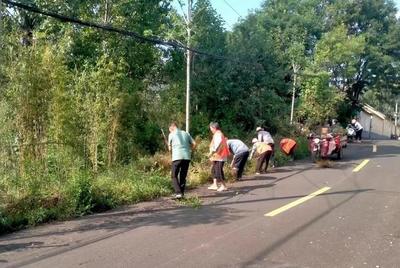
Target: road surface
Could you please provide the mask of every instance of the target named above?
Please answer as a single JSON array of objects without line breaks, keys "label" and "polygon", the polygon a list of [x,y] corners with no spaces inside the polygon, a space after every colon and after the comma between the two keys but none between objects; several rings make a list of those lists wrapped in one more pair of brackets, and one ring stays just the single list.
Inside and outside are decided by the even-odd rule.
[{"label": "road surface", "polygon": [[208,191],[204,187],[197,192],[204,203],[198,208],[177,206],[174,201],[163,199],[104,213],[83,217],[72,221],[49,224],[0,237],[0,267],[217,267],[400,267],[400,143],[396,141],[376,141],[360,144],[352,144],[345,150],[343,160],[333,162],[332,168],[320,168],[306,161],[286,167],[278,168],[265,175],[247,176],[244,181],[233,184],[228,192],[216,194]]}]

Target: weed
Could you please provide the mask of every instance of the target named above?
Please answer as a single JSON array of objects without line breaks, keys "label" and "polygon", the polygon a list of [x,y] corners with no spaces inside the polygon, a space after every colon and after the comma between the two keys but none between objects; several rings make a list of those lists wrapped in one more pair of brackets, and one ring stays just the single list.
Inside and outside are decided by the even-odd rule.
[{"label": "weed", "polygon": [[194,196],[192,196],[177,200],[178,203],[183,206],[187,206],[196,209],[200,208],[202,203],[201,199],[196,195]]}]

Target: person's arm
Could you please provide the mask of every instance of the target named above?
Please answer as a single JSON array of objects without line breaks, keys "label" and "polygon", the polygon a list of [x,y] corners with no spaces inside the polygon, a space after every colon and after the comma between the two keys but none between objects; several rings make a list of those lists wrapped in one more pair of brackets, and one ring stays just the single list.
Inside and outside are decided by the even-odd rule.
[{"label": "person's arm", "polygon": [[194,150],[195,149],[197,145],[195,141],[191,136],[192,135],[188,134],[189,138],[189,141],[192,149]]},{"label": "person's arm", "polygon": [[257,147],[256,148],[256,144],[254,144],[250,152],[249,159],[250,160],[251,160],[255,152]]},{"label": "person's arm", "polygon": [[232,161],[230,165],[232,168],[233,166],[236,155],[233,155]]},{"label": "person's arm", "polygon": [[211,153],[213,153],[217,151],[222,141],[222,136],[221,134],[217,134],[213,139],[213,143],[211,149]]},{"label": "person's arm", "polygon": [[168,136],[168,150],[171,151],[172,149],[172,137],[170,133]]},{"label": "person's arm", "polygon": [[197,145],[197,143],[193,140],[192,144],[191,145],[191,146],[194,151]]}]

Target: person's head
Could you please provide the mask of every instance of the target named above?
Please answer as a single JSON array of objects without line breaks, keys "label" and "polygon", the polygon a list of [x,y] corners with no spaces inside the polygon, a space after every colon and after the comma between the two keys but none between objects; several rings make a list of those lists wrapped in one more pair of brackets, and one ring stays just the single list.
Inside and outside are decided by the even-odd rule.
[{"label": "person's head", "polygon": [[210,130],[213,134],[217,131],[220,130],[220,127],[218,123],[216,122],[211,122],[209,126]]},{"label": "person's head", "polygon": [[259,141],[258,140],[257,138],[253,138],[252,141],[253,145],[254,144]]},{"label": "person's head", "polygon": [[176,122],[171,122],[169,126],[169,130],[170,132],[174,132],[178,127]]},{"label": "person's head", "polygon": [[257,127],[256,130],[256,132],[262,131],[264,129],[261,127]]},{"label": "person's head", "polygon": [[354,124],[358,121],[356,119],[352,119],[351,123]]}]

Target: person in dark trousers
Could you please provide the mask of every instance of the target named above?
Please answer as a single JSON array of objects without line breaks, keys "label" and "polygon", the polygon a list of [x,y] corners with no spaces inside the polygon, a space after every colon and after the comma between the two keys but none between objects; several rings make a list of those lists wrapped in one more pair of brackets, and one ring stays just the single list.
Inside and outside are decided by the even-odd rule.
[{"label": "person in dark trousers", "polygon": [[257,135],[257,139],[259,142],[263,142],[268,144],[272,149],[271,157],[272,167],[274,167],[274,154],[275,150],[274,145],[274,141],[271,134],[268,131],[261,127],[257,127],[256,130]]},{"label": "person in dark trousers", "polygon": [[231,161],[231,166],[233,169],[237,180],[240,180],[242,177],[245,165],[249,156],[249,149],[246,145],[245,143],[238,139],[228,139],[227,142],[229,149],[230,152],[233,156],[232,163]]},{"label": "person in dark trousers", "polygon": [[363,128],[361,124],[355,119],[352,119],[351,125],[352,125],[356,133],[355,136],[355,140],[360,143],[361,143],[362,137]]},{"label": "person in dark trousers", "polygon": [[191,154],[192,150],[197,145],[190,135],[190,134],[184,131],[180,130],[175,122],[170,124],[169,129],[170,133],[168,137],[168,145],[169,151],[172,151],[172,167],[171,174],[172,182],[175,192],[175,198],[179,199],[183,197],[185,192],[186,180],[187,175],[191,158]]},{"label": "person in dark trousers", "polygon": [[264,142],[259,142],[257,138],[252,139],[253,146],[249,158],[252,159],[253,155],[257,155],[256,173],[257,175],[262,173],[266,173],[267,171],[269,160],[272,154],[272,150],[271,146]]}]

